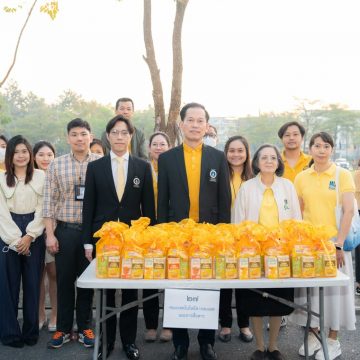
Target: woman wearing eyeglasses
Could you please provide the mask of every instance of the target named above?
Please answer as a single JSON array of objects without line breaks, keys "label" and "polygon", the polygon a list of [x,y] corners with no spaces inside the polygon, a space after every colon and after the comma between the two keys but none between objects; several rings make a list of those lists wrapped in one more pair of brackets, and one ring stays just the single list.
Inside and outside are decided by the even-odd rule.
[{"label": "woman wearing eyeglasses", "polygon": [[[284,164],[278,149],[274,145],[264,144],[255,153],[252,162],[252,168],[255,178],[249,180],[243,184],[236,199],[234,213],[234,222],[238,223],[245,220],[253,221],[270,228],[278,226],[281,221],[289,219],[301,219],[301,215],[299,203],[295,188],[291,181],[281,177],[284,171]],[[255,337],[257,349],[251,356],[250,360],[262,360],[267,358],[274,360],[282,360],[286,357],[278,349],[277,342],[282,316],[292,313],[292,308],[282,304],[270,298],[266,298],[250,290],[243,290],[238,302],[240,307],[244,313],[250,316]],[[292,301],[294,296],[293,289],[264,289],[268,293]],[[263,333],[263,316],[269,316],[269,344],[266,351]]]}]

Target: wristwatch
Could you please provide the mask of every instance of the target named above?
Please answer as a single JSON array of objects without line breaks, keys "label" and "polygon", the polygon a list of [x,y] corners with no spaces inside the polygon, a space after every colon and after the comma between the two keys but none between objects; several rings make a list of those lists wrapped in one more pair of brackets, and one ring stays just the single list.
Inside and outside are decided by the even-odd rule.
[{"label": "wristwatch", "polygon": [[343,246],[338,246],[340,245],[336,244],[335,245],[336,250],[342,251],[343,250]]}]

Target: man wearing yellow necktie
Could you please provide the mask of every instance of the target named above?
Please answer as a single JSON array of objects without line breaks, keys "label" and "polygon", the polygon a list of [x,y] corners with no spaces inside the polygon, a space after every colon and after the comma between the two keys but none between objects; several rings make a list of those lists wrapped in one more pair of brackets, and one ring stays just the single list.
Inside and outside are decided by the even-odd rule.
[{"label": "man wearing yellow necktie", "polygon": [[[108,122],[106,129],[106,134],[111,147],[110,153],[97,161],[88,170],[86,180],[86,187],[83,210],[84,223],[83,228],[83,240],[87,259],[92,260],[93,235],[106,221],[120,221],[128,224],[142,216],[149,217],[153,225],[155,221],[155,207],[151,168],[149,163],[130,154],[128,149],[134,129],[129,120],[119,115]],[[128,359],[137,359],[141,356],[135,343],[137,328],[137,321],[138,307],[133,307],[128,310],[121,312],[119,324],[121,341],[126,355]],[[107,320],[107,355],[108,357],[114,348],[116,333],[116,315]],[[122,290],[122,306],[137,299],[137,289]],[[115,290],[107,290],[107,306],[115,308]],[[101,358],[106,358],[104,353]]]}]

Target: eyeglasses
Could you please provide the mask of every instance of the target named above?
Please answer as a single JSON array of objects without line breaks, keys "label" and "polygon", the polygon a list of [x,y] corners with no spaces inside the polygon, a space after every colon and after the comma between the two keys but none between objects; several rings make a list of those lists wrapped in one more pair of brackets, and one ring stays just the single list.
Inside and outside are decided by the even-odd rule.
[{"label": "eyeglasses", "polygon": [[261,156],[259,159],[260,161],[265,162],[277,162],[277,157],[275,156],[268,156],[264,155],[266,156]]},{"label": "eyeglasses", "polygon": [[129,131],[123,130],[119,131],[121,130],[114,129],[110,131],[110,135],[114,137],[116,137],[120,135],[123,137],[125,137],[129,135],[130,134]]}]

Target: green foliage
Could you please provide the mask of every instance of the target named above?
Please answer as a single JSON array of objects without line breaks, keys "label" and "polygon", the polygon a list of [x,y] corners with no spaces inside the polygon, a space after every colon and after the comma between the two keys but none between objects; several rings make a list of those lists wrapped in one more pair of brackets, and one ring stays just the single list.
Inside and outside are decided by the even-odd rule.
[{"label": "green foliage", "polygon": [[[11,82],[0,97],[0,133],[4,133],[9,138],[18,134],[22,134],[33,144],[40,140],[46,140],[55,145],[58,154],[65,154],[68,150],[68,146],[66,140],[66,126],[69,121],[78,117],[88,121],[95,137],[100,138],[104,130],[107,123],[114,115],[113,107],[110,105],[102,105],[95,101],[85,101],[82,96],[70,90],[66,90],[58,99],[55,104],[46,104],[44,100],[33,93],[24,94],[18,86],[17,82]],[[148,110],[136,112],[134,116],[135,125],[144,130],[146,136],[150,134],[154,125],[153,116],[153,109],[149,108]]]},{"label": "green foliage", "polygon": [[[44,99],[31,92],[26,94],[23,93],[16,82],[11,82],[0,95],[0,133],[4,133],[8,138],[21,133],[33,143],[42,140],[47,140],[55,145],[58,154],[66,153],[69,149],[66,140],[66,125],[70,120],[79,117],[90,123],[94,136],[100,138],[108,121],[114,116],[113,106],[101,104],[95,101],[87,101],[80,95],[71,90],[67,90],[62,93],[54,104],[47,104]],[[337,145],[336,156],[356,158],[360,155],[360,147],[358,147],[358,140],[360,136],[360,111],[352,111],[338,104],[331,104],[324,106],[317,105],[311,109],[297,109],[293,112],[287,112],[278,114],[272,113],[265,113],[258,116],[250,116],[231,120],[232,126],[226,126],[216,125],[221,133],[220,146],[224,144],[228,137],[238,134],[245,136],[249,141],[252,151],[265,142],[275,144],[281,147],[281,142],[277,135],[279,127],[286,122],[295,120],[303,123],[307,130],[306,144],[313,133],[320,131],[327,131],[333,136]],[[143,131],[147,140],[154,130],[154,110],[151,106],[145,110],[136,111],[133,118],[134,125]]]}]

